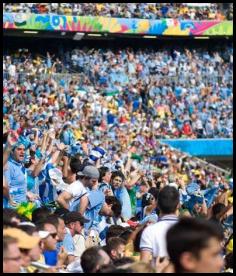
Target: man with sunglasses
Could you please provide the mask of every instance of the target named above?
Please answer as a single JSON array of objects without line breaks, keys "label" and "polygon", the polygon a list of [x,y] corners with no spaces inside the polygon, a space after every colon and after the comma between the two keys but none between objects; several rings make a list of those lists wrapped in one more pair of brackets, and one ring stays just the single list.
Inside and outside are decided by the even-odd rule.
[{"label": "man with sunglasses", "polygon": [[45,219],[41,221],[37,223],[36,222],[37,230],[40,231],[47,231],[49,234],[42,240],[43,246],[42,245],[43,250],[43,254],[45,259],[45,263],[48,265],[49,265],[53,266],[57,264],[57,251],[56,251],[58,239],[57,230],[55,226],[46,219]]}]

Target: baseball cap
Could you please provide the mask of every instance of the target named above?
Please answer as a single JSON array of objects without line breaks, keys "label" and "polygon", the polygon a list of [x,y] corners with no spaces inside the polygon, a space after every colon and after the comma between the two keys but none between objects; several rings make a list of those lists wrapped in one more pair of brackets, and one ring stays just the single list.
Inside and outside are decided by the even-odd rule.
[{"label": "baseball cap", "polygon": [[9,236],[17,239],[18,241],[18,247],[22,249],[31,249],[37,246],[40,240],[40,237],[32,236],[29,235],[23,231],[19,229],[15,228],[9,228],[3,230],[3,236]]},{"label": "baseball cap", "polygon": [[71,212],[67,209],[63,207],[59,207],[61,208],[57,208],[54,213],[55,214],[59,216],[64,219],[64,216],[68,213],[69,213]]},{"label": "baseball cap", "polygon": [[95,179],[99,179],[99,173],[98,169],[94,166],[88,165],[89,166],[85,166],[83,170],[77,173],[77,175],[90,177],[91,178]]},{"label": "baseball cap", "polygon": [[89,220],[82,216],[79,212],[73,211],[72,212],[66,213],[63,217],[65,224],[69,224],[69,223],[78,221],[82,223],[86,223],[90,221]]},{"label": "baseball cap", "polygon": [[47,238],[50,234],[50,232],[46,231],[38,231],[39,235],[40,238],[43,239]]}]

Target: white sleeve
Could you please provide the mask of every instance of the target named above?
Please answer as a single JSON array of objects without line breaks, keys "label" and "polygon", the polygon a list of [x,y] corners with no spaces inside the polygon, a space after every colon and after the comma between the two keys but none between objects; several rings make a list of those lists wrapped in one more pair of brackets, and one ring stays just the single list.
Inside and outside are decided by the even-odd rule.
[{"label": "white sleeve", "polygon": [[141,237],[140,244],[140,250],[142,251],[146,250],[152,252],[153,252],[152,237],[151,229],[153,229],[150,226],[145,229],[144,230]]}]

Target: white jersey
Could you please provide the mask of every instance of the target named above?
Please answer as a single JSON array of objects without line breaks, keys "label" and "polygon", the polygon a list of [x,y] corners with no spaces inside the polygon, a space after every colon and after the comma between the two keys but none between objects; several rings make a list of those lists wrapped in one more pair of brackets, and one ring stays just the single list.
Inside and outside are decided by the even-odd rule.
[{"label": "white jersey", "polygon": [[144,230],[141,237],[140,246],[140,250],[143,251],[149,251],[152,253],[153,259],[157,259],[155,258],[159,256],[162,257],[168,256],[166,245],[166,234],[170,227],[175,224],[178,220],[178,218],[174,215],[166,215],[164,216],[158,220],[158,222],[149,226],[145,229]]}]

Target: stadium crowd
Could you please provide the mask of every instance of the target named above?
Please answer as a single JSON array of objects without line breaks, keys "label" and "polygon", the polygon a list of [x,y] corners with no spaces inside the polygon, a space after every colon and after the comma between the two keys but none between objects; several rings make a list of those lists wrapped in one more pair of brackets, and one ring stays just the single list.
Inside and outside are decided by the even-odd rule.
[{"label": "stadium crowd", "polygon": [[186,20],[186,19],[197,20],[233,20],[233,3],[228,3],[227,9],[222,7],[223,3],[202,3],[191,5],[191,3],[3,3],[3,11],[8,12],[46,14],[72,15],[75,16],[103,16],[123,18],[136,18],[151,19],[172,18]]},{"label": "stadium crowd", "polygon": [[[232,46],[216,48],[212,45],[211,50],[183,48],[157,50],[124,48],[120,49],[64,49],[61,54],[45,52],[45,57],[26,49],[5,53],[3,57],[3,273],[63,273],[67,272],[90,273],[202,273],[233,272],[233,180],[231,175],[218,168],[173,149],[158,140],[164,138],[232,138],[233,128],[232,108],[233,102],[232,84],[233,54]],[[151,19],[170,18],[200,20],[233,20],[231,8],[226,13],[217,2],[199,7],[176,3],[3,3],[3,12],[47,13],[73,15],[85,15]]]},{"label": "stadium crowd", "polygon": [[[173,131],[175,126],[161,123],[175,116],[185,122],[178,130],[182,132],[169,137],[181,137],[199,113],[200,123],[204,121],[198,111],[216,121],[218,114],[226,119],[222,127],[229,127],[229,134],[224,132],[219,136],[217,130],[209,135],[207,125],[203,123],[203,130],[186,136],[191,138],[202,137],[232,137],[230,118],[232,111],[232,91],[230,78],[232,67],[231,48],[225,50],[228,56],[218,51],[211,53],[191,50],[167,52],[135,51],[127,49],[116,52],[109,50],[74,50],[66,60],[47,53],[46,58],[36,57],[28,50],[23,49],[14,54],[4,56],[3,105],[4,122],[3,183],[3,219],[4,223],[3,242],[3,267],[5,273],[14,272],[30,273],[41,272],[90,272],[94,273],[123,272],[232,272],[233,240],[233,180],[230,176],[159,142],[158,138],[167,137],[168,130]],[[206,70],[210,74],[205,86],[203,79],[187,84],[181,78],[186,72],[198,74],[198,70]],[[72,61],[74,70],[80,71],[80,77],[65,79],[66,73]],[[165,79],[154,79],[161,75],[178,82],[169,84]],[[219,82],[209,79],[215,72],[219,73]],[[189,68],[190,59],[192,64],[196,63],[199,69]],[[184,67],[182,73],[177,75],[174,69],[180,68]],[[193,103],[191,114],[189,103]],[[149,83],[148,71],[151,75]],[[186,259],[186,251],[190,257]]]},{"label": "stadium crowd", "polygon": [[[231,46],[221,50],[214,50],[210,52],[205,49],[163,50],[155,51],[148,49],[135,50],[130,48],[118,50],[104,49],[76,49],[69,51],[65,51],[62,57],[55,56],[48,52],[45,58],[35,56],[26,49],[21,49],[13,54],[3,56],[3,111],[5,128],[18,129],[20,116],[16,118],[16,113],[30,117],[33,113],[35,117],[44,116],[54,116],[60,119],[58,123],[64,123],[69,120],[73,124],[78,125],[81,131],[92,139],[108,134],[112,138],[121,139],[116,136],[123,136],[122,142],[127,146],[131,141],[135,140],[142,144],[146,141],[151,145],[156,138],[232,138],[233,128],[232,107],[233,101],[232,84],[233,54]],[[78,73],[74,78],[68,74],[69,70]],[[68,113],[62,112],[62,108],[69,109]]]},{"label": "stadium crowd", "polygon": [[[50,117],[48,122],[44,119],[39,119],[33,128],[29,127],[30,120],[22,120],[20,128],[16,131],[10,130],[6,136],[3,158],[4,173],[3,180],[4,201],[3,218],[4,229],[3,234],[3,267],[5,273],[13,272],[32,273],[41,271],[52,272],[125,272],[221,272],[232,269],[233,218],[233,180],[228,175],[204,165],[194,159],[158,143],[149,160],[141,156],[136,154],[137,145],[135,144],[130,148],[119,149],[102,141],[98,144],[96,140],[75,139],[71,124],[66,123],[63,128],[58,129],[54,117]],[[194,260],[184,257],[187,251]]]}]

